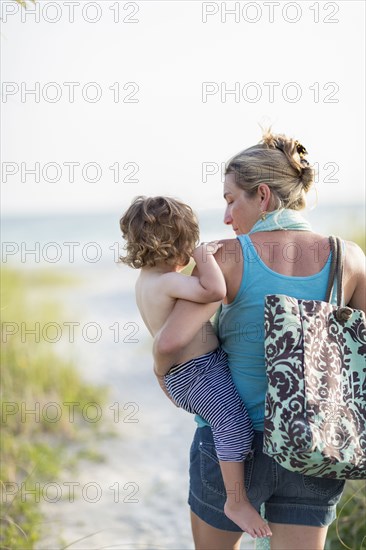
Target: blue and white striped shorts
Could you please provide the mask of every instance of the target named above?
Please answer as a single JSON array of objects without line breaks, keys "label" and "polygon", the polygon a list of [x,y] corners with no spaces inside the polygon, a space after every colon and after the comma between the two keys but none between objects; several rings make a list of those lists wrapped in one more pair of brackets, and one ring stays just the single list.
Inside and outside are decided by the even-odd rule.
[{"label": "blue and white striped shorts", "polygon": [[232,380],[226,353],[220,347],[213,351],[184,363],[172,367],[164,379],[167,391],[178,406],[191,413],[199,414],[211,425],[216,451],[220,461],[242,462],[250,451],[254,433],[251,420]]}]

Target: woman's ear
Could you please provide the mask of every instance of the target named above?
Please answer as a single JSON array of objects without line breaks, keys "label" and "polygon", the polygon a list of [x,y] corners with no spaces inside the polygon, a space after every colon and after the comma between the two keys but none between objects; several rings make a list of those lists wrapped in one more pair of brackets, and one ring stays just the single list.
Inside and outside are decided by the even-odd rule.
[{"label": "woman's ear", "polygon": [[266,184],[260,184],[257,190],[260,201],[262,211],[268,211],[270,204],[271,195],[271,191],[268,185]]}]

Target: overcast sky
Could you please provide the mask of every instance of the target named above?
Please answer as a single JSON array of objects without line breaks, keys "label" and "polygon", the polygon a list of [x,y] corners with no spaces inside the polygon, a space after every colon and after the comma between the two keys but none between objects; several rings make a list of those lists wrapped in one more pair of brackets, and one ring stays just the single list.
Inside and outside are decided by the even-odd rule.
[{"label": "overcast sky", "polygon": [[[259,141],[261,134],[260,125],[272,124],[275,131],[286,133],[300,140],[309,152],[309,159],[319,170],[317,189],[320,203],[364,203],[365,111],[364,2],[248,2],[140,1],[136,2],[38,1],[38,6],[24,11],[12,0],[3,0],[1,4],[2,88],[2,214],[123,210],[137,194],[166,194],[178,197],[197,209],[223,207],[221,165],[238,151]],[[314,193],[308,201],[316,202]]]}]

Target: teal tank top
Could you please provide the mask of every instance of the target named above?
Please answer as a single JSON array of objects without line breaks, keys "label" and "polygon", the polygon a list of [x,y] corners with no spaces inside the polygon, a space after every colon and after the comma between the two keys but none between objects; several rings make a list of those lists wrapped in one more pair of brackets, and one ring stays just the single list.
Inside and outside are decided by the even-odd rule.
[{"label": "teal tank top", "polygon": [[[331,261],[331,254],[322,270],[314,275],[303,277],[286,276],[272,271],[261,259],[256,249],[248,235],[239,235],[238,238],[242,248],[244,263],[244,272],[240,287],[234,301],[228,305],[223,304],[218,319],[218,334],[222,347],[228,355],[229,365],[234,383],[247,409],[255,430],[264,431],[264,410],[267,385],[264,356],[264,297],[268,294],[285,294],[299,299],[320,300],[325,300]],[[199,426],[207,425],[203,418],[197,415],[195,420]],[[332,296],[332,302],[336,302],[336,296]]]}]

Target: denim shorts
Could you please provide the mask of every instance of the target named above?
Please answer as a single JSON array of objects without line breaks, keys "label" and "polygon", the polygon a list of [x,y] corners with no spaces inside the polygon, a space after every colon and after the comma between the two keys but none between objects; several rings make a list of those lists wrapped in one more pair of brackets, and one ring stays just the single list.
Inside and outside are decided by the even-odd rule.
[{"label": "denim shorts", "polygon": [[[244,462],[245,474],[245,485],[248,498],[258,512],[264,504],[264,516],[269,522],[322,527],[329,525],[336,517],[336,505],[341,497],[345,482],[337,479],[318,478],[288,471],[262,452],[263,442],[263,432],[255,431],[252,449]],[[242,530],[226,516],[223,511],[226,498],[226,494],[210,427],[206,426],[197,428],[190,451],[190,486],[188,502],[193,512],[204,521],[215,528],[237,532]]]}]

